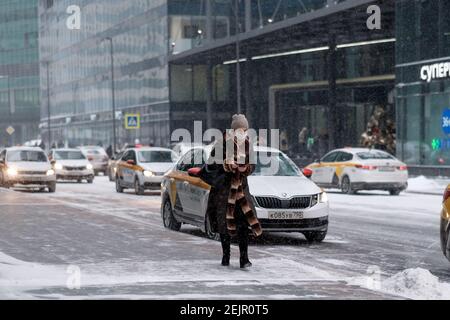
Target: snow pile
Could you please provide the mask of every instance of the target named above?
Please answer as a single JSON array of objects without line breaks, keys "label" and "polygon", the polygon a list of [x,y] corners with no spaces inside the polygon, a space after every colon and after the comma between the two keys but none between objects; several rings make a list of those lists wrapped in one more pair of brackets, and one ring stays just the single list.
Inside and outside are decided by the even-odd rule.
[{"label": "snow pile", "polygon": [[413,269],[408,269],[398,273],[382,282],[382,291],[408,298],[418,300],[445,300],[450,299],[450,284],[440,282],[436,276],[432,275],[430,271],[420,268],[415,268]]},{"label": "snow pile", "polygon": [[443,193],[445,189],[445,185],[433,179],[427,178],[424,176],[419,176],[417,177],[408,179],[408,188],[407,190],[411,192],[427,192],[443,194]]},{"label": "snow pile", "polygon": [[62,266],[43,265],[21,261],[0,252],[0,299],[12,299],[18,297],[24,297],[22,292],[32,288],[47,286],[65,285],[67,277],[66,269]]}]

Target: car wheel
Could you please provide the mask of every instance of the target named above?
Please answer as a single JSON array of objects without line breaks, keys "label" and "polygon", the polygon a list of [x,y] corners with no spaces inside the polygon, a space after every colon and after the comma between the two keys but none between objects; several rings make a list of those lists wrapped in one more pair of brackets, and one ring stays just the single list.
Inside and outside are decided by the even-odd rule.
[{"label": "car wheel", "polygon": [[94,180],[93,178],[88,178],[87,181],[88,184],[92,184]]},{"label": "car wheel", "polygon": [[78,179],[77,182],[78,183],[82,183],[82,179]]},{"label": "car wheel", "polygon": [[326,238],[327,232],[328,231],[307,231],[309,232],[305,232],[304,235],[308,242],[321,242]]},{"label": "car wheel", "polygon": [[145,189],[140,185],[139,180],[138,178],[135,178],[135,184],[134,182],[135,190],[135,194],[138,195],[144,195],[145,191]]},{"label": "car wheel", "polygon": [[446,258],[450,261],[450,236],[447,232],[447,243],[445,247],[445,254]]},{"label": "car wheel", "polygon": [[205,223],[205,231],[207,238],[212,239],[210,240],[220,241],[220,234],[213,231],[211,226],[210,219],[208,214],[206,214]]},{"label": "car wheel", "polygon": [[389,192],[391,196],[396,196],[400,195],[401,191],[402,190],[396,189],[392,190],[389,191]]},{"label": "car wheel", "polygon": [[342,193],[347,194],[354,194],[355,192],[352,188],[350,178],[348,176],[344,176],[341,183],[341,187]]},{"label": "car wheel", "polygon": [[179,231],[181,228],[181,223],[177,222],[173,214],[172,208],[169,197],[166,197],[166,199],[164,203],[162,208],[162,212],[163,224],[165,228],[175,231]]},{"label": "car wheel", "polygon": [[116,176],[116,189],[117,193],[123,193],[124,189],[120,184],[120,180],[118,176]]},{"label": "car wheel", "polygon": [[51,183],[48,185],[48,189],[49,193],[55,193],[56,191],[56,182],[52,182],[54,183]]}]

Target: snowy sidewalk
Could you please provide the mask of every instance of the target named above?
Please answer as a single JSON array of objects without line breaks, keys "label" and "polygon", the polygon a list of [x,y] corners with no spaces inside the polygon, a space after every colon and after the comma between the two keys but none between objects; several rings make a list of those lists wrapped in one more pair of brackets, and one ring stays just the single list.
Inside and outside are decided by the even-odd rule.
[{"label": "snowy sidewalk", "polygon": [[406,192],[411,193],[429,194],[442,196],[448,184],[450,184],[450,178],[439,177],[433,178],[422,176],[417,177],[411,178],[408,179],[408,187]]}]

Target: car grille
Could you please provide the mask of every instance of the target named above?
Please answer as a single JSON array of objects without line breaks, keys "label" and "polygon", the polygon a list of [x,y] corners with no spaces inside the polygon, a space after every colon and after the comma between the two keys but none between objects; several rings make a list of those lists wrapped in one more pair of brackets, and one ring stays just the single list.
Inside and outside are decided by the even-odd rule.
[{"label": "car grille", "polygon": [[65,166],[64,169],[64,170],[71,171],[81,171],[86,169],[86,167],[85,166],[75,167],[69,167]]},{"label": "car grille", "polygon": [[312,198],[317,197],[317,196],[305,196],[301,197],[296,197],[289,199],[281,199],[273,197],[256,197],[256,201],[259,206],[263,208],[272,209],[304,209],[309,207],[317,203],[317,199],[314,203],[314,198],[312,202]]},{"label": "car grille", "polygon": [[18,174],[21,175],[46,175],[47,172],[45,171],[19,171]]}]

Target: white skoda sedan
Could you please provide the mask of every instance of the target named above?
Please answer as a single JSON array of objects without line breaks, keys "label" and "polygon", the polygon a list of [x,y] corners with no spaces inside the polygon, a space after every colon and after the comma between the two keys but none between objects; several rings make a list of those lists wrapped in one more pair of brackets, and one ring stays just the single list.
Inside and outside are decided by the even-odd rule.
[{"label": "white skoda sedan", "polygon": [[[309,241],[323,241],[327,233],[329,209],[328,201],[326,193],[304,175],[300,169],[281,151],[269,148],[255,147],[258,160],[255,171],[248,179],[250,192],[257,215],[264,232],[302,232]],[[197,147],[190,150],[180,159],[175,167],[165,175],[162,184],[162,202],[161,213],[163,221],[165,227],[174,230],[179,230],[183,223],[200,227],[211,238],[218,237],[211,230],[206,213],[210,186],[196,176],[195,171],[204,164],[210,149],[203,147]],[[275,172],[270,166],[278,168]]]},{"label": "white skoda sedan", "polygon": [[345,148],[331,151],[320,160],[314,162],[306,167],[313,171],[312,176],[312,180],[320,186],[334,188],[341,188],[342,192],[349,194],[357,192],[359,190],[384,190],[389,191],[391,195],[398,195],[407,188],[408,172],[406,164],[400,161],[393,156],[383,151],[371,149],[359,148]]}]

